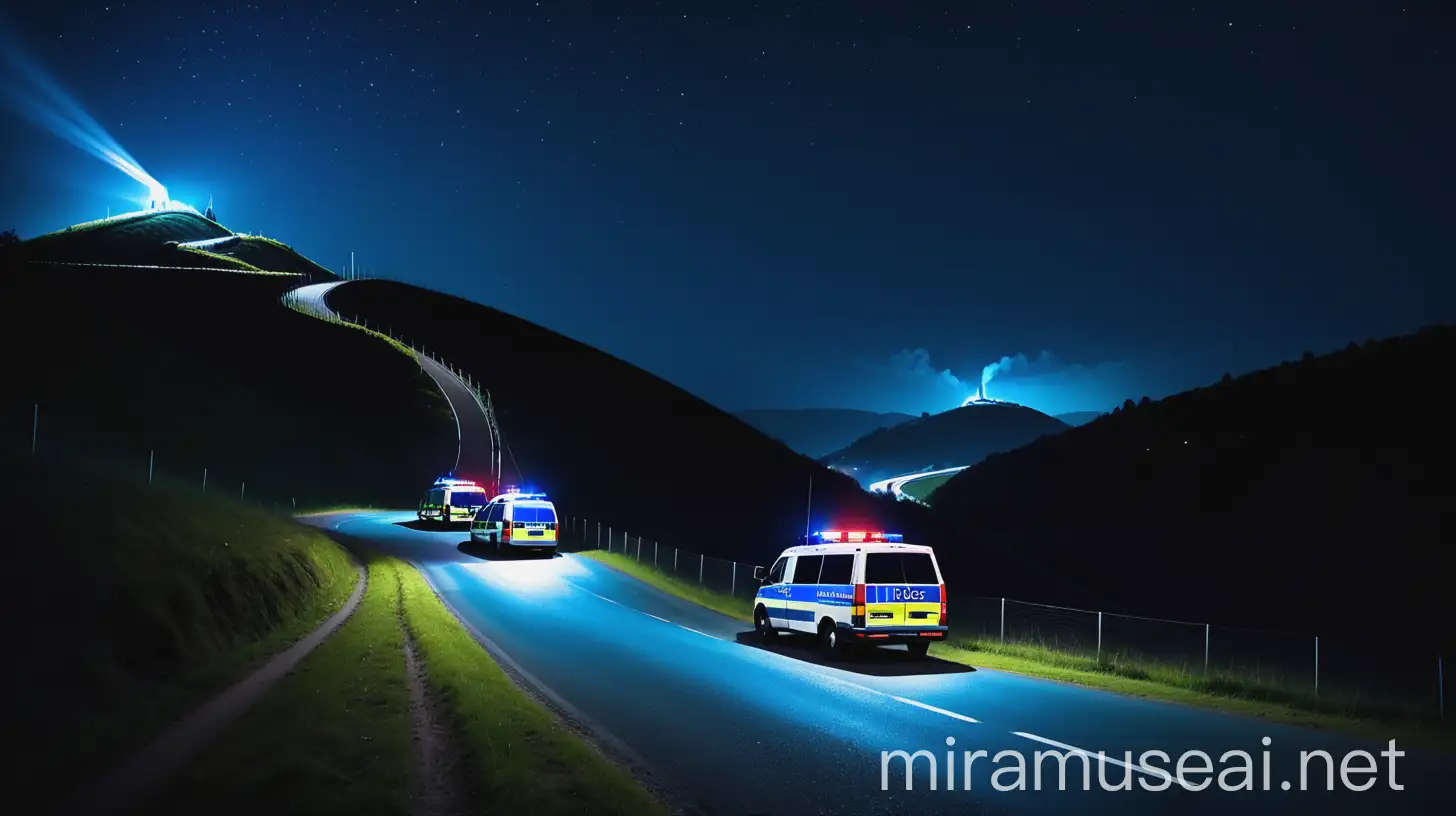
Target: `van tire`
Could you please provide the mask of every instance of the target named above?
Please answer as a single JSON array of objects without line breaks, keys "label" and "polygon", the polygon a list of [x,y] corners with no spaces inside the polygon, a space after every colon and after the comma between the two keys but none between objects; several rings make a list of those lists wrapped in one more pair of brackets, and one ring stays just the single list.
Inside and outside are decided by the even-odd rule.
[{"label": "van tire", "polygon": [[843,660],[848,654],[849,646],[838,626],[833,620],[826,618],[820,622],[819,633],[819,639],[821,648],[826,658],[831,661]]},{"label": "van tire", "polygon": [[930,645],[930,641],[914,641],[907,644],[907,649],[912,657],[921,658],[927,657]]},{"label": "van tire", "polygon": [[755,630],[762,641],[769,641],[773,639],[775,633],[765,607],[761,604],[756,607],[754,615]]}]

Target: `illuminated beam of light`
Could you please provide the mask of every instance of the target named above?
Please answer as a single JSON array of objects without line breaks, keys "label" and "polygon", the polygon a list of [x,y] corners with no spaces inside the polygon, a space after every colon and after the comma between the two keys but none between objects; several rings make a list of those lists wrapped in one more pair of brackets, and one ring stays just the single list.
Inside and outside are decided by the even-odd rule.
[{"label": "illuminated beam of light", "polygon": [[18,44],[7,35],[1,45],[12,76],[5,80],[6,100],[10,107],[24,118],[121,171],[147,188],[148,197],[159,205],[169,200],[166,188],[152,176],[112,138],[100,124],[35,63],[22,54]]}]

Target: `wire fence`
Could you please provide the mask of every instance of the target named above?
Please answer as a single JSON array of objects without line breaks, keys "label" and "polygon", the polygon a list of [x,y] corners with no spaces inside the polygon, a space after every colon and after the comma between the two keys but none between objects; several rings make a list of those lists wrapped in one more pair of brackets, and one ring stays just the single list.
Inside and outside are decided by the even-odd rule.
[{"label": "wire fence", "polygon": [[1441,653],[1414,651],[1407,644],[1283,632],[1122,614],[1033,603],[1014,599],[968,596],[951,608],[952,629],[957,638],[992,644],[1034,647],[1121,667],[1130,675],[1198,677],[1289,694],[1305,695],[1343,704],[1444,718],[1444,661]]},{"label": "wire fence", "polygon": [[[497,487],[501,485],[503,468],[500,454],[503,446],[509,451],[499,427],[498,417],[490,392],[464,370],[450,363],[422,345],[416,346],[414,342],[395,332],[392,326],[370,326],[367,318],[357,315],[349,319],[329,308],[320,298],[314,299],[300,296],[296,288],[282,294],[281,301],[286,307],[305,315],[332,324],[358,329],[384,340],[412,356],[423,365],[423,359],[428,359],[447,371],[470,391],[486,418],[492,434],[492,479]],[[514,471],[523,482],[524,477],[511,454]]]},{"label": "wire fence", "polygon": [[564,551],[573,552],[595,549],[622,555],[673,578],[698,585],[708,590],[748,601],[754,598],[759,587],[753,573],[757,565],[712,557],[664,544],[659,541],[616,529],[609,525],[570,515],[560,533],[558,547]]},{"label": "wire fence", "polygon": [[108,477],[165,489],[195,490],[200,495],[220,498],[287,515],[341,504],[341,496],[310,495],[307,491],[274,483],[224,455],[211,458],[191,447],[164,444],[143,446],[118,445],[81,432],[65,433],[57,430],[38,404],[31,405],[27,415],[29,434],[22,440],[12,433],[5,434],[3,445],[6,453],[18,461],[28,460],[42,466],[57,467],[76,467]]}]

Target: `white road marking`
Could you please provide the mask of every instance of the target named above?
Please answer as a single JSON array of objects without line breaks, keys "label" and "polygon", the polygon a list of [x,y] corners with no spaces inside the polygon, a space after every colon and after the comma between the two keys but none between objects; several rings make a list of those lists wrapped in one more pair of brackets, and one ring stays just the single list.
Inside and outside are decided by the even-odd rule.
[{"label": "white road marking", "polygon": [[955,719],[970,723],[979,723],[979,721],[971,717],[961,714],[936,707],[911,699],[889,694],[890,697],[902,703],[910,705]]},{"label": "white road marking", "polygon": [[641,613],[647,616],[665,623],[673,623],[673,622],[661,617],[644,612]]},{"label": "white road marking", "polygon": [[1177,784],[1190,790],[1197,790],[1197,788],[1162,769],[1150,767],[1136,762],[1130,763],[1070,745],[1025,732],[1011,732],[1017,736],[1055,747],[1067,752],[1081,755],[1091,760],[1096,760],[1109,763],[1153,776],[1172,783]]},{"label": "white road marking", "polygon": [[720,638],[690,627],[679,624],[676,625],[688,631],[693,632],[708,638],[716,640],[721,640]]},{"label": "white road marking", "polygon": [[[588,590],[583,589],[580,587],[575,587],[582,591],[599,599],[615,605],[622,606],[622,604],[616,601],[597,594]],[[637,609],[632,611],[638,611]]]}]

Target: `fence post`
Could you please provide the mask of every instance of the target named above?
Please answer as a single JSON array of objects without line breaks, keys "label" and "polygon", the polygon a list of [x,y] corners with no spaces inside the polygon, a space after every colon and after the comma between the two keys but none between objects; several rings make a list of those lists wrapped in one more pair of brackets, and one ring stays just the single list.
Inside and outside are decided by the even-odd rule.
[{"label": "fence post", "polygon": [[154,450],[150,450],[149,455],[148,485],[153,484],[154,462]]},{"label": "fence post", "polygon": [[38,403],[34,404],[32,442],[31,453],[33,456],[36,452],[38,432]]},{"label": "fence post", "polygon": [[658,557],[659,543],[656,539],[654,542],[654,559],[653,563],[655,568],[658,564]]},{"label": "fence post", "polygon": [[245,493],[246,483],[242,481],[240,491],[240,502],[245,499]]},{"label": "fence post", "polygon": [[641,561],[641,549],[642,539],[639,533],[637,550],[636,555],[636,559],[639,564]]},{"label": "fence post", "polygon": [[205,466],[204,470],[202,482],[202,491],[205,495],[206,490],[208,473],[208,470]]},{"label": "fence post", "polygon": [[1205,626],[1205,664],[1204,673],[1207,677],[1209,670],[1209,653],[1210,633],[1211,625],[1206,623]]},{"label": "fence post", "polygon": [[1319,651],[1318,636],[1315,636],[1314,641],[1314,693],[1316,697],[1318,696],[1319,684]]},{"label": "fence post", "polygon": [[[612,529],[609,524],[607,530],[607,535],[608,551],[612,553]],[[625,553],[625,545],[624,547],[624,555]]]},{"label": "fence post", "polygon": [[1004,596],[1001,600],[1000,629],[1000,641],[1004,646],[1005,638],[1005,613],[1006,599]]},{"label": "fence post", "polygon": [[730,597],[736,595],[736,560],[732,564],[732,570],[730,582]]},{"label": "fence post", "polygon": [[1444,720],[1444,685],[1442,656],[1438,654],[1438,702],[1440,719]]},{"label": "fence post", "polygon": [[1097,651],[1097,660],[1100,664],[1100,656],[1102,648],[1102,633],[1103,613],[1099,610],[1098,615]]},{"label": "fence post", "polygon": [[601,525],[599,521],[596,526],[596,549],[600,550],[601,538]]},{"label": "fence post", "polygon": [[678,571],[678,556],[681,549],[674,547],[674,575],[676,575]]},{"label": "fence post", "polygon": [[700,586],[703,582],[704,557],[700,552],[700,573],[699,580]]}]

